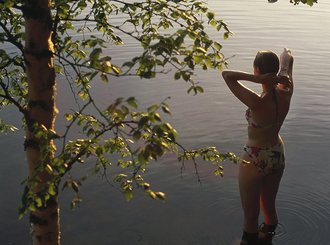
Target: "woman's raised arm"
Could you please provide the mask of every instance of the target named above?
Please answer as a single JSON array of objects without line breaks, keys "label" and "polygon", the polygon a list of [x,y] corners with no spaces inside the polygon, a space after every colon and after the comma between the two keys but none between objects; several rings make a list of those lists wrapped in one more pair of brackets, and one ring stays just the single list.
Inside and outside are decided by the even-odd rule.
[{"label": "woman's raised arm", "polygon": [[263,83],[272,82],[276,81],[276,74],[272,74],[256,75],[244,72],[227,70],[222,72],[222,75],[227,85],[232,92],[239,100],[250,108],[255,109],[259,107],[261,103],[261,98],[259,95],[242,84],[238,81],[241,80],[250,81],[256,83]]}]

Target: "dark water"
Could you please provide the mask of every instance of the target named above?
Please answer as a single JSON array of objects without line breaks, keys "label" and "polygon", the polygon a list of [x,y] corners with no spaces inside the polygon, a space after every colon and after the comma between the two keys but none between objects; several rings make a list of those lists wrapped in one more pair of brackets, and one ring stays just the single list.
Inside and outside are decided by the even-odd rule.
[{"label": "dark water", "polygon": [[[287,166],[278,197],[278,208],[280,224],[273,245],[309,245],[330,244],[330,167],[329,163],[330,123],[330,83],[329,79],[330,61],[330,4],[324,1],[311,8],[307,6],[293,6],[286,1],[270,4],[266,1],[213,0],[209,2],[217,14],[227,22],[236,36],[224,42],[224,53],[228,56],[236,55],[230,60],[230,68],[251,71],[253,57],[258,50],[271,49],[279,54],[285,46],[291,48],[295,59],[294,71],[295,89],[291,110],[281,132],[286,144]],[[137,193],[131,202],[127,203],[119,192],[108,184],[103,178],[93,177],[87,181],[81,195],[84,201],[79,208],[72,211],[69,207],[70,193],[63,193],[62,198],[62,244],[129,245],[141,244],[146,245],[214,245],[227,245],[236,244],[240,236],[242,219],[237,182],[237,167],[229,164],[225,164],[225,178],[213,177],[213,168],[202,163],[199,167],[202,184],[198,183],[192,167],[187,166],[182,179],[180,175],[180,167],[174,156],[168,156],[148,169],[147,178],[153,185],[153,189],[167,192],[167,198],[165,202],[151,200],[142,193]],[[225,151],[231,150],[239,154],[245,139],[246,124],[243,116],[245,108],[232,96],[216,71],[200,72],[198,76],[206,92],[198,96],[186,95],[187,86],[182,82],[173,82],[171,77],[161,76],[155,81],[145,81],[130,79],[112,80],[108,86],[100,85],[95,92],[102,99],[101,104],[105,106],[118,96],[135,96],[143,104],[156,103],[171,95],[170,105],[174,116],[170,119],[180,133],[180,141],[191,147],[214,145]],[[29,238],[27,220],[17,221],[17,210],[22,189],[20,183],[27,171],[22,143],[22,132],[16,135],[0,136],[1,161],[0,168],[0,244],[28,244]],[[109,49],[114,59],[120,60],[138,51],[134,44],[128,42],[128,46],[119,52]],[[65,93],[65,83],[59,79],[60,111],[70,108],[69,95]],[[14,122],[18,117],[16,112],[9,110],[1,113],[1,118]],[[62,128],[60,113],[59,117],[58,131]],[[260,88],[252,86],[256,91]]]}]

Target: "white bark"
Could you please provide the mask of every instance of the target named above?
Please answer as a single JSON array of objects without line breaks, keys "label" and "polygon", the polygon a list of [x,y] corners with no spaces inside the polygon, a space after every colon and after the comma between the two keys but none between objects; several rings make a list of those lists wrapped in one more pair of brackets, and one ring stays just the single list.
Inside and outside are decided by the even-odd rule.
[{"label": "white bark", "polygon": [[[45,126],[47,129],[54,130],[54,125],[56,113],[55,96],[56,92],[55,87],[55,77],[53,56],[54,50],[51,38],[51,30],[52,24],[49,0],[35,0],[33,1],[26,1],[26,5],[23,12],[26,20],[26,35],[25,54],[28,82],[28,114],[27,118],[26,149],[28,165],[29,165],[29,175],[31,179],[36,172],[36,168],[41,164],[45,164],[41,159],[39,147],[42,144],[54,145],[52,140],[42,141],[35,137],[31,126],[35,123]],[[38,208],[35,212],[31,212],[30,220],[33,245],[60,245],[60,239],[59,210],[57,196],[56,196],[47,203],[47,207]],[[37,175],[40,180],[40,184],[35,188],[31,190],[36,193],[41,190],[46,182],[52,178],[51,174],[45,171],[38,171]],[[51,164],[54,152],[50,152],[47,156],[43,156],[47,163]]]}]

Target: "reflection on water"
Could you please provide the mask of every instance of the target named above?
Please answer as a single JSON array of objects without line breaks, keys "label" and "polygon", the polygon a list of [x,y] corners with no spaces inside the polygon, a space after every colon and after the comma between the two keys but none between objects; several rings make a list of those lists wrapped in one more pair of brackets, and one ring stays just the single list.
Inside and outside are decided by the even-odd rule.
[{"label": "reflection on water", "polygon": [[[323,1],[311,8],[307,6],[294,6],[285,1],[269,4],[263,0],[249,1],[229,0],[210,0],[209,4],[214,8],[218,16],[227,21],[235,36],[224,43],[224,53],[228,56],[236,55],[230,60],[230,68],[251,71],[253,58],[257,50],[270,49],[279,54],[285,46],[291,48],[295,58],[295,92],[290,112],[282,130],[282,135],[286,143],[287,165],[278,198],[278,208],[281,223],[273,245],[307,245],[328,244],[330,239],[330,191],[329,173],[330,105],[329,95],[330,85],[328,77],[330,54],[330,32],[328,32],[330,4]],[[63,244],[98,245],[147,244],[188,245],[237,244],[241,231],[242,216],[236,179],[237,171],[236,166],[225,164],[225,178],[214,178],[212,167],[200,165],[199,169],[203,184],[198,183],[192,167],[187,166],[182,179],[180,175],[180,167],[172,155],[151,167],[147,177],[155,189],[165,191],[169,198],[164,202],[151,201],[142,192],[131,203],[126,203],[120,194],[99,177],[88,180],[82,194],[84,201],[80,208],[72,211],[68,208],[69,193],[62,195],[62,228]],[[195,97],[186,94],[187,86],[183,83],[173,82],[171,77],[161,76],[156,80],[144,81],[125,78],[111,81],[109,85],[100,85],[95,91],[104,107],[116,97],[134,95],[143,104],[158,103],[171,94],[170,102],[174,116],[170,119],[181,134],[181,141],[190,146],[215,145],[224,151],[231,150],[239,154],[245,139],[244,107],[231,94],[216,71],[208,71],[197,75],[205,89],[205,94]],[[16,222],[16,212],[21,190],[20,182],[24,177],[26,170],[24,159],[21,135],[6,137],[0,135],[1,159],[0,171],[7,174],[0,179],[0,218],[0,244],[26,244],[28,233],[27,221]],[[59,81],[59,92],[62,100],[59,105],[60,110],[68,109],[70,94],[65,93],[65,84]],[[137,48],[129,42],[126,49],[117,53],[110,50],[114,60],[122,60],[123,54],[131,55]],[[11,111],[1,114],[2,118],[14,122],[18,115]],[[13,150],[23,154],[12,155]],[[59,123],[57,128],[64,126]]]}]

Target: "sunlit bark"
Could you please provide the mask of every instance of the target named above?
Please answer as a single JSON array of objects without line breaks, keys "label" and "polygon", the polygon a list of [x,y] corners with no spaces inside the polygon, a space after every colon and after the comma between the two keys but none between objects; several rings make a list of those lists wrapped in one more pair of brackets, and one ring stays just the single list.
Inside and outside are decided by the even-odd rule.
[{"label": "sunlit bark", "polygon": [[[37,169],[40,165],[49,163],[51,166],[51,161],[54,155],[54,151],[49,151],[46,156],[41,156],[40,145],[46,146],[50,148],[54,147],[52,140],[42,140],[36,137],[33,125],[38,124],[39,126],[43,125],[48,129],[53,130],[56,113],[55,96],[55,76],[53,55],[54,49],[51,39],[51,34],[52,22],[50,8],[50,1],[46,0],[34,0],[30,1],[26,1],[23,11],[26,22],[26,41],[24,53],[27,67],[28,87],[28,112],[26,118],[27,127],[26,140],[25,144],[29,169],[29,175],[30,179],[35,178],[35,174],[39,180],[39,184],[31,189],[36,193],[41,190],[44,186],[52,177],[52,173],[41,168]],[[47,207],[42,207],[31,213],[30,220],[33,245],[56,245],[60,244],[59,212],[57,194],[47,202]]]}]

